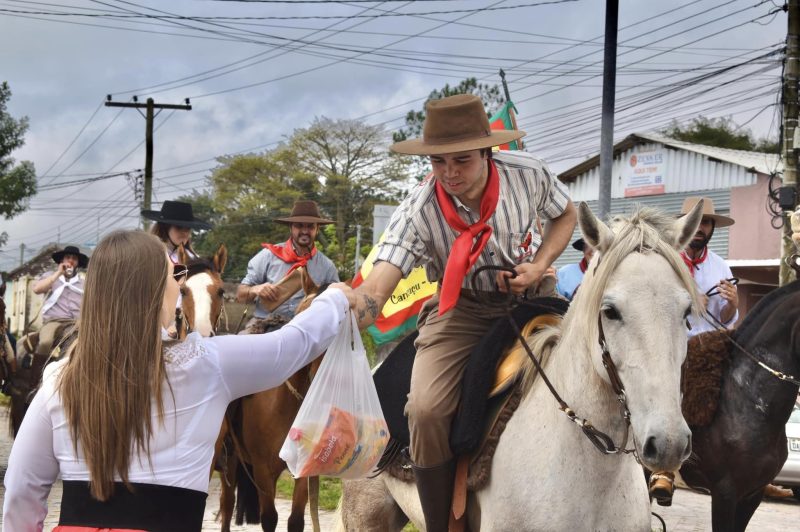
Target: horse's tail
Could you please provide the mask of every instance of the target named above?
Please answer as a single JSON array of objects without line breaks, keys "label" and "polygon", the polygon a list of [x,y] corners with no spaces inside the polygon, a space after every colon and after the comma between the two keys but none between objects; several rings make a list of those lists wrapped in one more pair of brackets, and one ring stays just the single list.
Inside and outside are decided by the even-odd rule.
[{"label": "horse's tail", "polygon": [[253,469],[251,465],[243,463],[239,461],[236,474],[237,480],[237,487],[235,521],[236,525],[241,525],[246,521],[247,524],[260,524],[260,518],[258,491],[253,481]]}]

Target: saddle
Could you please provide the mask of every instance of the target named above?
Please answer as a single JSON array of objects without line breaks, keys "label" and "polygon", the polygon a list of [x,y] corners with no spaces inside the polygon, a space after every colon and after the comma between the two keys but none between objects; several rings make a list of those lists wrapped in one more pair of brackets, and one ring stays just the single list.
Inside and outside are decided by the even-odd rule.
[{"label": "saddle", "polygon": [[731,352],[731,330],[703,332],[689,339],[686,359],[682,367],[681,389],[682,395],[682,412],[687,424],[693,427],[701,427],[706,426],[712,422],[718,406],[721,390],[723,373]]},{"label": "saddle", "polygon": [[[462,399],[451,430],[450,447],[461,463],[459,475],[467,489],[475,491],[484,487],[489,480],[490,464],[499,439],[507,423],[520,403],[522,392],[519,376],[528,355],[517,339],[512,327],[505,317],[496,321],[478,345],[471,351],[462,382]],[[417,335],[416,330],[400,343],[374,374],[374,381],[391,436],[387,449],[378,465],[378,469],[406,482],[412,482],[414,477],[408,452],[410,438],[407,419],[404,412],[410,387],[411,372],[415,354],[414,341]],[[514,308],[511,318],[527,337],[541,327],[558,323],[568,307],[568,302],[559,298],[538,298]]]}]

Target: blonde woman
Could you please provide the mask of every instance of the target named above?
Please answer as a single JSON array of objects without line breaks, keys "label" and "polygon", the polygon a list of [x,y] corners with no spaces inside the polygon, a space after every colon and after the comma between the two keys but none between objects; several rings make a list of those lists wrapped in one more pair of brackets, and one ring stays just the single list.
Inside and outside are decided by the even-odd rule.
[{"label": "blonde woman", "polygon": [[328,348],[354,299],[353,292],[340,282],[316,298],[311,307],[278,331],[266,334],[204,338],[192,333],[184,342],[162,343],[161,329],[171,320],[185,267],[173,265],[156,237],[139,231],[117,231],[104,238],[95,250],[87,275],[77,342],[68,359],[49,366],[13,446],[5,476],[4,531],[42,531],[51,484],[60,476],[64,486],[58,532],[116,529],[179,532],[200,532],[208,487],[213,448],[227,404],[236,398],[277,386]]}]

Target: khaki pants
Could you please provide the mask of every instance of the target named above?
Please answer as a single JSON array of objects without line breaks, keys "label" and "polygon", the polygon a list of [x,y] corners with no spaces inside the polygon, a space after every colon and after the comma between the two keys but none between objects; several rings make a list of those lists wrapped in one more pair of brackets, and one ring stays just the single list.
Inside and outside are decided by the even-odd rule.
[{"label": "khaki pants", "polygon": [[75,321],[67,319],[55,319],[45,322],[39,332],[39,340],[35,351],[37,355],[49,356],[54,347],[62,340],[65,332],[68,327],[74,325]]},{"label": "khaki pants", "polygon": [[506,304],[488,305],[477,301],[463,291],[457,305],[442,317],[438,316],[439,294],[432,297],[421,309],[418,322],[419,335],[415,343],[417,351],[412,372],[411,385],[406,411],[408,417],[410,433],[410,453],[415,464],[422,467],[437,466],[453,457],[448,443],[451,425],[460,400],[463,373],[470,352],[491,326],[495,319],[504,315]]}]

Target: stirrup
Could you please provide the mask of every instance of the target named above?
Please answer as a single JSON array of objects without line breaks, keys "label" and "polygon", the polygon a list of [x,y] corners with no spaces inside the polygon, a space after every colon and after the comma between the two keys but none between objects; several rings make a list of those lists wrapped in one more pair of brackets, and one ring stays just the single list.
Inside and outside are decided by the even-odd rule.
[{"label": "stirrup", "polygon": [[650,483],[649,492],[651,499],[655,499],[659,506],[671,506],[674,488],[674,480],[669,476],[656,473],[651,476]]}]

